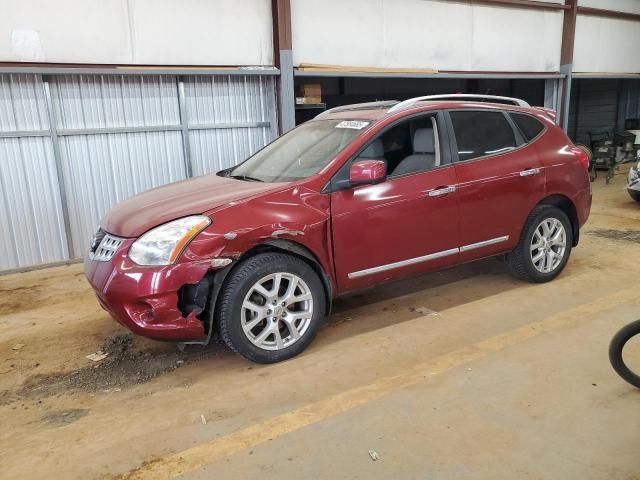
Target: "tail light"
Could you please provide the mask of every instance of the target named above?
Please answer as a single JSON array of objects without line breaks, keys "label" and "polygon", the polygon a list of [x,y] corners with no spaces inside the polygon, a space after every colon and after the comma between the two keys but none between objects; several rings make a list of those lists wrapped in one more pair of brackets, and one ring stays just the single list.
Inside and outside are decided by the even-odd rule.
[{"label": "tail light", "polygon": [[571,150],[578,158],[583,167],[587,170],[589,169],[590,159],[588,154],[583,150],[577,147],[573,147]]}]

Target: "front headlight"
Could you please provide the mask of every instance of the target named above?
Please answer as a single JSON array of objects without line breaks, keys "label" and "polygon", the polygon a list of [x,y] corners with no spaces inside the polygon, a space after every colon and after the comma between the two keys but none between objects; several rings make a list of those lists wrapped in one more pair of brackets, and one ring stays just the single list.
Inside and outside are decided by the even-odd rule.
[{"label": "front headlight", "polygon": [[168,265],[174,263],[187,245],[193,238],[212,222],[207,216],[197,215],[182,218],[166,223],[147,232],[137,239],[132,245],[129,251],[129,256],[136,264],[144,266],[159,265]]}]

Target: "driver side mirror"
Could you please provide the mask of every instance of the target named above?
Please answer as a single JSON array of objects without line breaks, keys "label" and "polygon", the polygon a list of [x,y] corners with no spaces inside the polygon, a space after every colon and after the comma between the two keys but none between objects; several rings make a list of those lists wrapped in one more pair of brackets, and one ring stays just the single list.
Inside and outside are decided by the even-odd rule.
[{"label": "driver side mirror", "polygon": [[360,159],[351,165],[349,175],[349,182],[351,186],[354,186],[380,183],[386,179],[386,164],[384,161],[371,159]]}]

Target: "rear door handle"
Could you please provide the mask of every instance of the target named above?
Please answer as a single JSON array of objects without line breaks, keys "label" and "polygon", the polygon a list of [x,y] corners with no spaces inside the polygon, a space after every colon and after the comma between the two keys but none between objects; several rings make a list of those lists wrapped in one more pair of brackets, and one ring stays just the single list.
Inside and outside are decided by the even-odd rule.
[{"label": "rear door handle", "polygon": [[428,194],[429,197],[436,197],[443,196],[456,191],[456,187],[454,186],[447,186],[445,187],[438,187],[435,189],[429,191]]},{"label": "rear door handle", "polygon": [[518,174],[522,177],[530,176],[539,174],[541,171],[541,169],[539,168],[530,168],[522,171]]}]

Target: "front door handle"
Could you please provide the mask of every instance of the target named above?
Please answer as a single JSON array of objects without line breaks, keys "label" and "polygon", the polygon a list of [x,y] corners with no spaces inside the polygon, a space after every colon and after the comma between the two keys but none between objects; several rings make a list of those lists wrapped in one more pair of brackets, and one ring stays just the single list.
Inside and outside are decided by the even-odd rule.
[{"label": "front door handle", "polygon": [[541,169],[539,168],[529,168],[520,172],[519,175],[522,177],[531,176],[539,174],[541,171]]},{"label": "front door handle", "polygon": [[456,191],[456,187],[454,186],[447,186],[445,187],[438,187],[434,189],[429,191],[428,194],[429,197],[436,197],[443,196]]}]

